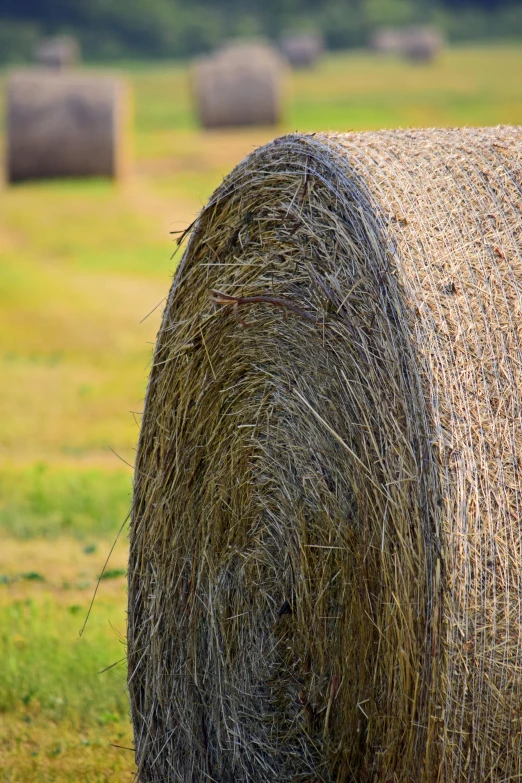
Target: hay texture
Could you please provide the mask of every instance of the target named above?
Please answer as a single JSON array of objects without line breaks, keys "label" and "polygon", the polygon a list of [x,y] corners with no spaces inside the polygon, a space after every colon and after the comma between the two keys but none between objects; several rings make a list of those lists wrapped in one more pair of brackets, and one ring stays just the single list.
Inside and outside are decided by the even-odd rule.
[{"label": "hay texture", "polygon": [[280,123],[283,107],[285,70],[285,64],[279,53],[267,44],[259,43],[239,43],[229,45],[211,56],[199,59],[193,64],[191,74],[192,92],[197,115],[202,126],[206,128],[248,126],[268,126]]},{"label": "hay texture", "polygon": [[59,70],[66,69],[77,65],[80,59],[80,48],[77,40],[70,36],[60,36],[58,37],[43,39],[39,42],[34,52],[34,62],[41,67]]},{"label": "hay texture", "polygon": [[282,53],[288,61],[292,67],[297,69],[302,68],[310,68],[315,65],[323,53],[324,49],[324,45],[322,37],[317,33],[310,32],[308,33],[288,33],[282,36],[280,44]]},{"label": "hay texture", "polygon": [[506,128],[400,131],[339,135],[292,135],[277,140],[245,159],[220,186],[196,222],[168,298],[149,383],[135,471],[129,576],[128,678],[140,781],[237,782],[505,783],[522,777],[522,543],[521,539],[522,357],[522,130]]},{"label": "hay texture", "polygon": [[102,176],[119,177],[125,171],[127,159],[127,140],[130,120],[127,87],[119,78],[78,73],[57,73],[34,70],[14,73],[8,78],[6,99],[7,131],[7,179],[12,182],[23,180],[60,177]]}]

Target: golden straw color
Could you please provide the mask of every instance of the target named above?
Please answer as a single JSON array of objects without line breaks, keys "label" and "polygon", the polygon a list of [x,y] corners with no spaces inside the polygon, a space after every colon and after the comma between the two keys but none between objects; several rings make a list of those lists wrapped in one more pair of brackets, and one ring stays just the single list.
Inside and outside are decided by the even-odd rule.
[{"label": "golden straw color", "polygon": [[139,779],[146,782],[359,783],[505,783],[522,778],[521,488],[522,290],[522,129],[500,128],[296,135],[280,138],[246,158],[224,181],[196,221],[168,298],[150,377],[135,472],[129,577],[129,682]]}]

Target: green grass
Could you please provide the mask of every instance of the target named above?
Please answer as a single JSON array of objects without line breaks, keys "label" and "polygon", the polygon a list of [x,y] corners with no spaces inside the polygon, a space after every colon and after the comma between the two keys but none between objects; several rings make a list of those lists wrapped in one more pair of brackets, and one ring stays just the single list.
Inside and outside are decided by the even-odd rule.
[{"label": "green grass", "polygon": [[35,257],[36,250],[39,263],[51,261],[83,270],[148,275],[162,275],[171,270],[170,256],[174,247],[168,234],[160,232],[153,207],[143,208],[139,191],[131,186],[119,186],[105,180],[94,179],[88,180],[71,179],[46,182],[30,182],[13,186],[4,196],[2,223],[5,231],[3,239],[9,241],[19,260],[21,253],[29,259]]},{"label": "green grass", "polygon": [[83,542],[62,536],[53,540],[38,538],[23,541],[4,536],[0,556],[0,735],[0,779],[6,783],[62,781],[89,783],[130,781],[133,773],[132,753],[117,746],[132,747],[132,735],[128,718],[128,702],[125,687],[125,621],[126,585],[124,577],[126,558],[125,536],[121,537],[113,553],[107,571],[108,577],[99,584],[98,596],[82,636],[78,633],[84,624],[92,595],[110,547],[108,540]]},{"label": "green grass", "polygon": [[294,100],[289,113],[289,126],[304,130],[333,129],[350,130],[374,129],[382,127],[485,125],[522,122],[522,93],[518,76],[522,53],[522,45],[461,48],[447,51],[436,62],[426,65],[416,65],[394,58],[380,60],[367,54],[359,54],[347,59],[341,55],[328,59],[313,75],[299,74],[295,81]]},{"label": "green grass", "polygon": [[0,588],[0,705],[0,779],[6,783],[45,783],[49,781],[93,783],[132,780],[132,753],[123,749],[132,747],[132,737],[128,717],[128,703],[125,688],[125,660],[105,671],[106,667],[124,658],[124,593],[122,589],[111,601],[103,600],[98,603],[81,638],[78,633],[86,615],[88,603],[76,592],[63,591],[59,597],[38,593],[42,586],[38,581],[31,597],[5,598],[1,592],[12,588]]},{"label": "green grass", "polygon": [[68,720],[79,726],[93,722],[102,725],[127,718],[128,704],[125,692],[125,668],[123,662],[101,674],[100,672],[125,656],[124,638],[110,628],[109,621],[118,626],[122,625],[121,607],[100,604],[90,619],[84,635],[80,638],[79,631],[86,615],[86,606],[74,603],[68,605],[28,598],[0,606],[0,713],[14,711],[23,706],[28,708],[37,703],[41,716],[56,721]]},{"label": "green grass", "polygon": [[[330,55],[313,71],[293,74],[290,79],[284,124],[280,130],[360,130],[384,127],[436,126],[513,123],[522,123],[522,91],[519,78],[522,56],[522,44],[512,43],[478,47],[462,47],[446,51],[437,62],[426,65],[415,65],[397,58],[379,58],[364,52]],[[198,133],[197,121],[192,108],[187,66],[173,65],[161,68],[154,66],[133,71],[132,78],[136,100],[136,151],[139,158],[176,156],[180,134]]]},{"label": "green grass", "polygon": [[0,474],[0,534],[22,539],[38,537],[51,538],[67,535],[81,540],[113,537],[126,518],[130,507],[131,481],[131,470],[109,471],[98,468],[84,468],[50,465],[42,462],[32,466],[4,468]]}]

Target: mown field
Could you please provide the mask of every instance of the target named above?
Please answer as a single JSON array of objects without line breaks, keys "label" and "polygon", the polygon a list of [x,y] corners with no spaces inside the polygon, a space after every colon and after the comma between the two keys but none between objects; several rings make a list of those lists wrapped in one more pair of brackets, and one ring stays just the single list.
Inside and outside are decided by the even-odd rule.
[{"label": "mown field", "polygon": [[133,460],[151,351],[176,260],[173,232],[188,225],[224,174],[250,150],[279,133],[295,130],[352,130],[405,126],[522,123],[522,46],[450,50],[434,65],[420,67],[360,54],[330,56],[313,72],[294,75],[289,86],[285,122],[281,128],[206,133],[198,129],[191,108],[186,68],[180,65],[123,65],[134,88],[134,169],[126,182],[116,185],[102,180],[31,183],[0,190],[0,607],[0,779],[7,783],[131,781],[134,770],[125,681],[125,599],[126,528],[116,545],[83,636],[79,637],[96,583],[111,545],[129,508]]}]

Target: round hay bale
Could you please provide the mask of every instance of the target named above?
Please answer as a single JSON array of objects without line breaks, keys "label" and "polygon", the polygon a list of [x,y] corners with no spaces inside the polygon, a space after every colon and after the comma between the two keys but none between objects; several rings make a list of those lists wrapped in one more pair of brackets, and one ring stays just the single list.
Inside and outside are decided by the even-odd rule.
[{"label": "round hay bale", "polygon": [[309,32],[307,33],[289,33],[282,36],[281,41],[281,51],[292,67],[297,68],[310,68],[314,66],[322,55],[324,47],[322,37],[317,33]]},{"label": "round hay bale", "polygon": [[196,222],[168,298],[149,382],[136,463],[129,563],[128,679],[139,778],[142,782],[215,780],[221,783],[291,781],[399,783],[497,783],[522,777],[522,536],[522,228],[522,128],[421,130],[339,135],[292,135],[277,140],[247,157],[220,186]]},{"label": "round hay bale", "polygon": [[78,64],[80,57],[80,49],[78,41],[74,37],[68,36],[60,36],[56,37],[43,39],[39,42],[34,52],[34,62],[41,67],[59,70],[68,68]]},{"label": "round hay bale", "polygon": [[127,85],[118,78],[88,75],[80,73],[55,73],[39,71],[27,71],[10,74],[7,84],[6,108],[7,122],[7,179],[12,182],[30,179],[65,177],[98,176],[119,177],[124,173],[127,160],[127,137],[129,132],[130,118]]},{"label": "round hay bale", "polygon": [[378,28],[371,34],[369,46],[372,50],[378,54],[386,55],[399,54],[402,48],[402,35],[400,29],[390,28]]},{"label": "round hay bale", "polygon": [[283,105],[283,85],[285,73],[285,66],[278,52],[271,47],[260,43],[239,43],[229,45],[211,56],[198,59],[193,65],[191,73],[192,91],[199,120],[204,128],[273,125],[280,122]]},{"label": "round hay bale", "polygon": [[407,28],[402,32],[402,41],[401,50],[405,57],[416,62],[430,62],[436,58],[440,53],[444,44],[442,36],[438,29],[430,26],[419,26]]}]

